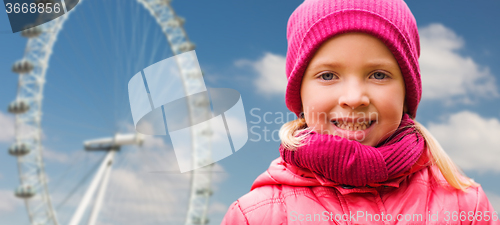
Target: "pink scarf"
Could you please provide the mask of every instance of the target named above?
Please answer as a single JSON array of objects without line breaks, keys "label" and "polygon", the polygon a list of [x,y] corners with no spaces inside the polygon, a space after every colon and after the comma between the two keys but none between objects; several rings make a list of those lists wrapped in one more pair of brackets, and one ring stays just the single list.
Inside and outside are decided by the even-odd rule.
[{"label": "pink scarf", "polygon": [[281,144],[280,151],[281,156],[285,162],[301,168],[305,168],[330,180],[341,184],[355,186],[365,186],[370,183],[381,182],[385,181],[410,169],[419,158],[424,150],[424,139],[414,126],[414,124],[407,114],[404,114],[399,127],[393,134],[378,146],[374,147],[364,145],[356,141],[343,138],[338,136],[319,134],[313,131],[309,135],[305,140],[305,144],[293,151],[285,149]]}]

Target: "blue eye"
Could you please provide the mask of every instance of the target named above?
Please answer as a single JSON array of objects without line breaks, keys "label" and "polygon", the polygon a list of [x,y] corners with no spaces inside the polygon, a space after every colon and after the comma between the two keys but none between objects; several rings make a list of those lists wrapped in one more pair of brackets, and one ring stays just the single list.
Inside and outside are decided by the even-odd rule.
[{"label": "blue eye", "polygon": [[332,73],[325,73],[321,75],[321,78],[324,80],[332,80],[335,75]]},{"label": "blue eye", "polygon": [[387,75],[381,72],[375,72],[372,76],[373,78],[378,79],[380,80],[388,77]]}]

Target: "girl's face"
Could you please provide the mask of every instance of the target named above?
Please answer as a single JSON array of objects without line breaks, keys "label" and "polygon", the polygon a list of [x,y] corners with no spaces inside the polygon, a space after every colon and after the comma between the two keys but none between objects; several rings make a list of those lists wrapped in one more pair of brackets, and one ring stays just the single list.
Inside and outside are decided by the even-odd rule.
[{"label": "girl's face", "polygon": [[405,94],[405,84],[398,63],[390,51],[382,41],[368,34],[355,32],[337,35],[323,43],[312,58],[305,72],[301,86],[302,107],[307,125],[318,133],[335,135],[358,141],[364,145],[375,146],[388,137],[398,128],[403,114]]}]

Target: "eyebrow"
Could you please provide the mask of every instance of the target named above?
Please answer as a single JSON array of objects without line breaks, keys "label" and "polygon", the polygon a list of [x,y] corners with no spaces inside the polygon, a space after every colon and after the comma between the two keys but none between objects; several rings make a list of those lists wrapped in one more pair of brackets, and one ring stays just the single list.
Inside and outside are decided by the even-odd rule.
[{"label": "eyebrow", "polygon": [[[370,67],[371,68],[376,67],[380,67],[384,66],[391,67],[398,66],[396,63],[396,65],[390,61],[386,60],[372,60],[374,61],[370,61],[363,65],[366,67]],[[345,68],[345,65],[336,61],[333,61],[329,62],[321,62],[313,65],[312,70],[317,70],[318,68],[326,66],[327,67],[341,68]]]}]

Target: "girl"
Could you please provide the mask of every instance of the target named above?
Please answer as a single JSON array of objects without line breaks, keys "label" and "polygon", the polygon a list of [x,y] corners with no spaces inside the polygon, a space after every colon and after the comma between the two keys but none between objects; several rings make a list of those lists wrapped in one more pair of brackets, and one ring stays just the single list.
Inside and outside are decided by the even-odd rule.
[{"label": "girl", "polygon": [[286,92],[286,106],[298,115],[298,119],[283,125],[280,131],[281,144],[280,149],[281,157],[273,161],[268,170],[256,179],[250,192],[231,205],[222,224],[467,224],[500,224],[499,218],[479,185],[461,173],[429,132],[420,124],[414,120],[422,92],[418,59],[420,54],[419,37],[415,19],[403,0],[306,0],[293,13],[288,22],[287,32],[288,48],[286,66],[288,81]]}]

